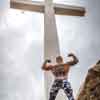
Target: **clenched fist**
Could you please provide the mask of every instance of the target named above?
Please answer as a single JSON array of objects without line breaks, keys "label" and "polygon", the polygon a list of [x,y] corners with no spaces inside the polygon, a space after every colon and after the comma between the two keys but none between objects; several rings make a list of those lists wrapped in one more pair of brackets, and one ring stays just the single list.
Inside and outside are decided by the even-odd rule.
[{"label": "clenched fist", "polygon": [[73,53],[69,53],[68,56],[68,57],[75,56]]}]

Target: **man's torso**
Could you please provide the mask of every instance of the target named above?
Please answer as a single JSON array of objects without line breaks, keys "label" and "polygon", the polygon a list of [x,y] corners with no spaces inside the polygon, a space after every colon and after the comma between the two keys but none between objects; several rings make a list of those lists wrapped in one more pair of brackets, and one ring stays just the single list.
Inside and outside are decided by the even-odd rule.
[{"label": "man's torso", "polygon": [[69,73],[70,66],[66,65],[58,65],[51,70],[56,79],[64,79],[68,77],[68,73]]}]

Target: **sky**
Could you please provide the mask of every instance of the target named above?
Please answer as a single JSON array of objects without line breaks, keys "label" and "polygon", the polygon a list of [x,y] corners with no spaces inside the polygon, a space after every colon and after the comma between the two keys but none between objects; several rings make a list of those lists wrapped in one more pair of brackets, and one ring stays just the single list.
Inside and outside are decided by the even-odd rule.
[{"label": "sky", "polygon": [[[43,72],[41,71],[41,67],[43,60],[43,48],[44,22],[44,18],[43,14],[38,13],[34,12],[27,12],[16,10],[9,9],[9,10],[4,13],[4,14],[0,15],[0,26],[1,24],[0,31],[0,100],[34,100],[43,100],[44,96],[43,77]],[[72,68],[70,72],[69,79],[71,83],[74,90],[74,95],[77,95],[79,89],[81,84],[83,83],[85,77],[88,70],[99,58],[100,44],[99,40],[100,34],[99,35],[100,30],[99,25],[100,27],[100,14],[97,12],[100,7],[99,8],[100,1],[98,0],[93,1],[89,0],[81,0],[83,1],[77,0],[56,0],[53,2],[59,3],[81,5],[86,7],[87,12],[85,16],[86,17],[78,17],[64,16],[56,15],[56,20],[59,39],[61,55],[65,58],[63,59],[66,60],[66,57],[69,52],[75,52],[79,59],[79,64]],[[59,100],[58,97],[57,100]]]}]

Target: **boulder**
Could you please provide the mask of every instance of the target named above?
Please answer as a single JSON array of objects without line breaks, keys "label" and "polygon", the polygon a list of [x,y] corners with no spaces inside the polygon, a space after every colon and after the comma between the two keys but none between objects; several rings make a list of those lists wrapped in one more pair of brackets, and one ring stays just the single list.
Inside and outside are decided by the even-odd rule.
[{"label": "boulder", "polygon": [[93,67],[88,70],[88,73],[84,82],[83,86],[80,88],[79,93],[77,97],[77,100],[100,100],[100,59]]}]

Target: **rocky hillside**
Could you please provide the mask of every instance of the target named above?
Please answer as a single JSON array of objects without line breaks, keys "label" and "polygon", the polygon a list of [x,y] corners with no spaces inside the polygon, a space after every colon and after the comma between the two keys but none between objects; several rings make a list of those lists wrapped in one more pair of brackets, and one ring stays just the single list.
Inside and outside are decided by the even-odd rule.
[{"label": "rocky hillside", "polygon": [[87,76],[83,85],[80,89],[79,94],[77,100],[100,100],[100,59],[93,67],[89,69]]}]

